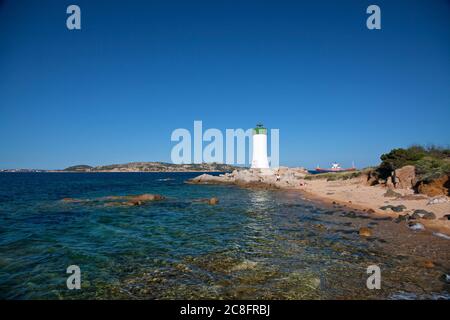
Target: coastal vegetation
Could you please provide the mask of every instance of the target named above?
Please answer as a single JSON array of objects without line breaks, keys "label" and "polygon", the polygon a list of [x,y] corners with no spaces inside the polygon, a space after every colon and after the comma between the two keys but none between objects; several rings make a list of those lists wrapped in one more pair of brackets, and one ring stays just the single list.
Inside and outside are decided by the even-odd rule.
[{"label": "coastal vegetation", "polygon": [[365,174],[368,170],[372,170],[372,168],[367,168],[365,169],[352,171],[342,172],[332,172],[316,174],[312,174],[305,176],[304,180],[316,180],[325,179],[328,181],[346,180],[355,178],[360,177],[364,172]]},{"label": "coastal vegetation", "polygon": [[92,167],[88,165],[76,165],[74,166],[69,167],[65,169],[63,170],[65,171],[80,172],[84,172],[92,170],[93,167]]},{"label": "coastal vegetation", "polygon": [[441,147],[434,146],[426,147],[416,145],[405,149],[401,148],[394,149],[380,157],[382,161],[377,170],[377,172],[381,178],[386,178],[392,174],[395,170],[408,165],[413,165],[416,169],[416,174],[419,181],[429,182],[442,176],[450,174],[450,149]]}]

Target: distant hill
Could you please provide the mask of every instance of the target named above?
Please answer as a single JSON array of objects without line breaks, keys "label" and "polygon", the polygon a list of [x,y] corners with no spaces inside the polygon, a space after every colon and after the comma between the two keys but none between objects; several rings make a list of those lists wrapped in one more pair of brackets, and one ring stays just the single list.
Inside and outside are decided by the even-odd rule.
[{"label": "distant hill", "polygon": [[160,162],[131,162],[133,163],[107,165],[94,167],[86,165],[79,165],[68,167],[62,171],[79,172],[193,172],[225,172],[232,171],[238,167],[226,164],[213,163],[191,164],[176,164]]},{"label": "distant hill", "polygon": [[72,166],[65,169],[62,171],[68,171],[85,172],[89,171],[94,167],[92,167],[88,165],[75,165],[77,166]]}]

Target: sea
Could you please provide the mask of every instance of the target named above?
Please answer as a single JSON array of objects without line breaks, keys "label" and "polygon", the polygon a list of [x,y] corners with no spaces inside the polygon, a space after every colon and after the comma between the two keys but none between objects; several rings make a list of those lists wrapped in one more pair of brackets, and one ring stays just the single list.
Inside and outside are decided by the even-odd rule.
[{"label": "sea", "polygon": [[[397,223],[388,217],[378,217],[340,205],[324,203],[310,199],[298,191],[251,189],[220,185],[193,185],[185,182],[200,173],[0,173],[0,299],[449,299],[449,285],[445,276],[450,270],[450,240],[436,236],[430,231],[411,231],[404,222]],[[132,205],[110,202],[115,197],[159,193],[165,200],[144,202]],[[380,289],[370,289],[367,283],[373,280],[370,266],[378,266],[381,276]],[[68,281],[72,275],[70,265],[80,269],[80,289],[69,288]],[[373,234],[370,238],[358,235],[359,227],[369,227]],[[219,203],[212,205],[203,200],[217,196]]]}]

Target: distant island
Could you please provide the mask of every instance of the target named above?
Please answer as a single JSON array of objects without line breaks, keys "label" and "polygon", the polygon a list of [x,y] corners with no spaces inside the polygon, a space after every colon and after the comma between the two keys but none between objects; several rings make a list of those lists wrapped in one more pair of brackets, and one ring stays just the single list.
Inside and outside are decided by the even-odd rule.
[{"label": "distant island", "polygon": [[130,162],[132,163],[106,165],[100,166],[78,165],[73,166],[60,170],[23,169],[8,169],[0,170],[0,172],[82,172],[80,173],[87,172],[230,172],[238,168],[242,168],[231,165],[218,163],[185,164],[177,164],[161,162]]}]

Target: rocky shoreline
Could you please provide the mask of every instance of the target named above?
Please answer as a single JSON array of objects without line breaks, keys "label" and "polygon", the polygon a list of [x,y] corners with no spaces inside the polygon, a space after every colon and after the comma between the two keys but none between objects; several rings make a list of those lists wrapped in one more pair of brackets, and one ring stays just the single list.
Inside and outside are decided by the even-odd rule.
[{"label": "rocky shoreline", "polygon": [[395,222],[404,224],[413,231],[421,231],[428,229],[445,238],[450,237],[450,202],[448,196],[431,196],[415,193],[411,186],[411,175],[397,174],[396,183],[372,185],[370,174],[357,174],[352,178],[344,180],[310,179],[311,175],[303,168],[293,168],[281,167],[277,169],[242,169],[216,176],[208,174],[203,174],[186,181],[191,184],[217,184],[234,185],[246,188],[278,189],[297,190],[308,198],[322,201],[330,204],[343,205],[375,215],[392,217]]},{"label": "rocky shoreline", "polygon": [[295,168],[281,167],[277,169],[249,169],[235,170],[231,173],[227,173],[216,176],[205,174],[195,177],[187,181],[187,183],[198,184],[232,184],[244,187],[248,187],[270,189],[296,189],[305,185],[305,181],[304,179],[308,173],[306,169],[302,168]]}]

